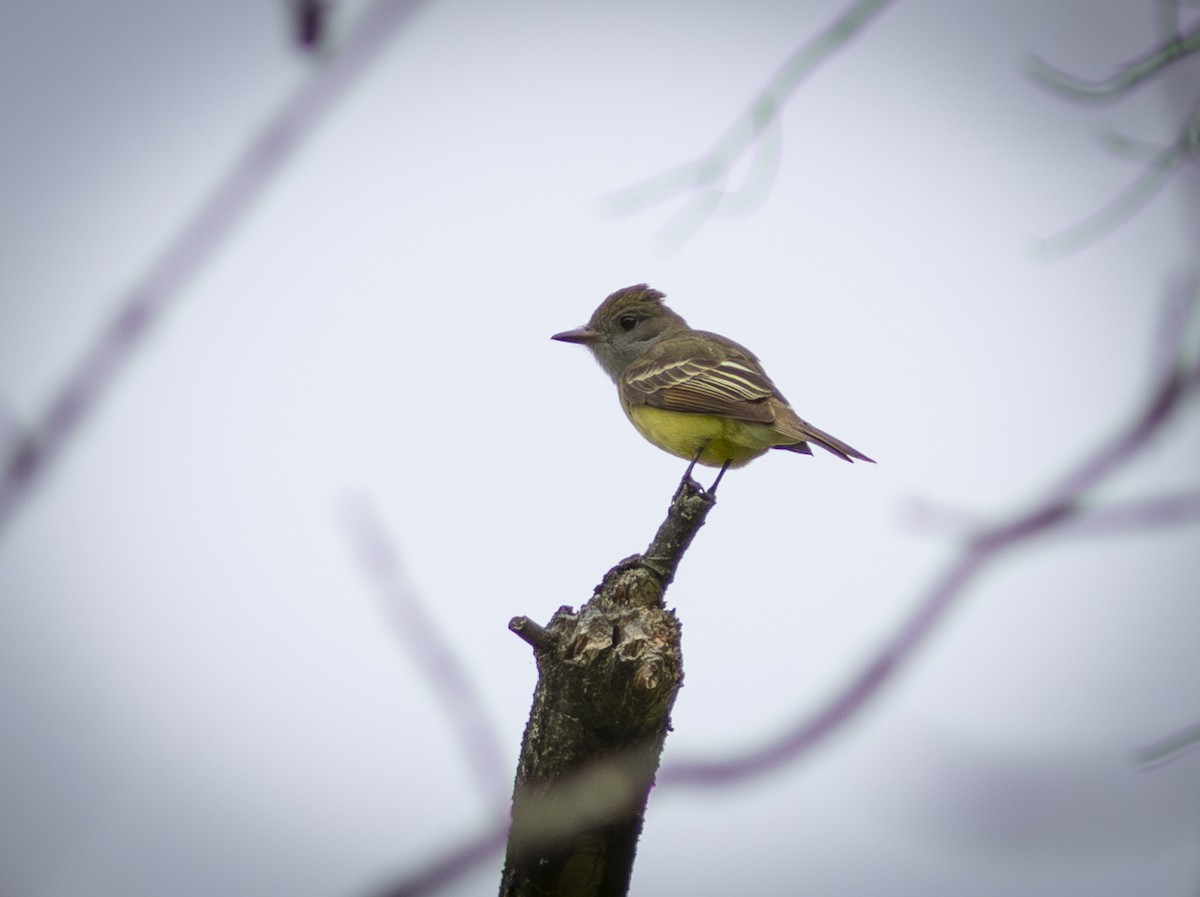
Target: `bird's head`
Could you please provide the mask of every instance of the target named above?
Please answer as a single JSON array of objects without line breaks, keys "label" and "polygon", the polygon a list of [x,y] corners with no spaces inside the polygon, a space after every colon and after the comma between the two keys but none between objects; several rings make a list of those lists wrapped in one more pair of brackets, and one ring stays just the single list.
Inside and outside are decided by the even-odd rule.
[{"label": "bird's head", "polygon": [[593,354],[608,374],[615,380],[627,366],[663,337],[688,329],[685,320],[662,303],[666,295],[642,283],[618,290],[606,298],[583,327],[553,335],[551,339],[585,345]]}]

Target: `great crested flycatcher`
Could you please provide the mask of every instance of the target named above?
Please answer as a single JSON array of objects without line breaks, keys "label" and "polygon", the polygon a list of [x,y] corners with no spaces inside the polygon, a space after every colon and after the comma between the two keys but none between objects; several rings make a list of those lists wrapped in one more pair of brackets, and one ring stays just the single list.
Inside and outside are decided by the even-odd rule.
[{"label": "great crested flycatcher", "polygon": [[718,334],[691,329],[684,319],[663,304],[664,294],[641,283],[616,291],[606,298],[583,327],[553,335],[552,339],[585,345],[617,385],[621,406],[640,434],[659,448],[695,463],[724,469],[741,467],[773,447],[811,455],[810,442],[845,460],[874,461],[851,446],[800,419],[767,375],[756,356],[744,347]]}]

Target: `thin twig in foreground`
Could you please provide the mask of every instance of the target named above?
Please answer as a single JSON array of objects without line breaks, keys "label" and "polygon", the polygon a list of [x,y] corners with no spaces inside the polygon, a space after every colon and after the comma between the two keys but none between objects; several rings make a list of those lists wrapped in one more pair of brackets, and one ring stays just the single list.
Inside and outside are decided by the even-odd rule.
[{"label": "thin twig in foreground", "polygon": [[1175,142],[1158,150],[1134,180],[1103,207],[1080,222],[1067,228],[1053,236],[1038,240],[1035,247],[1040,257],[1048,260],[1060,259],[1093,243],[1113,232],[1127,222],[1151,200],[1185,161],[1196,157],[1200,149],[1200,103],[1191,114]]},{"label": "thin twig in foreground", "polygon": [[1156,496],[1149,496],[1081,509],[1068,528],[1068,535],[1109,536],[1200,522],[1200,488]]},{"label": "thin twig in foreground", "polygon": [[[1070,537],[1088,537],[1117,535],[1200,522],[1200,487],[1174,492],[1145,496],[1097,505],[1081,504],[1061,529],[1061,534]],[[908,517],[912,527],[956,535],[979,532],[982,527],[978,518],[954,509],[914,500],[910,506]]]},{"label": "thin twig in foreground", "polygon": [[437,694],[442,710],[453,723],[481,793],[500,814],[507,808],[507,793],[510,777],[504,770],[503,753],[495,733],[489,724],[485,703],[449,644],[423,606],[415,590],[406,582],[397,553],[373,507],[365,498],[359,497],[347,505],[345,517],[348,532],[357,550],[363,568],[396,623],[397,631],[424,672],[430,685]]},{"label": "thin twig in foreground", "polygon": [[1136,760],[1143,768],[1150,769],[1169,763],[1192,751],[1200,748],[1200,722],[1172,734],[1138,750],[1136,754]]},{"label": "thin twig in foreground", "polygon": [[508,822],[504,821],[491,824],[483,831],[465,840],[456,847],[428,862],[418,870],[380,890],[374,897],[419,897],[433,893],[465,875],[503,850],[508,836]]},{"label": "thin twig in foreground", "polygon": [[1092,101],[1105,101],[1117,98],[1157,75],[1172,64],[1200,50],[1200,24],[1185,35],[1176,35],[1125,66],[1110,78],[1094,81],[1079,79],[1057,69],[1035,55],[1027,60],[1026,70],[1030,78],[1042,86],[1075,100]]},{"label": "thin twig in foreground", "polygon": [[[610,197],[609,204],[614,211],[626,213],[640,210],[694,190],[692,197],[667,228],[681,234],[685,230],[693,231],[737,194],[726,192],[724,185],[736,163],[777,120],[782,107],[803,80],[855,36],[887,5],[890,0],[857,0],[823,31],[797,49],[707,152],[697,158],[623,190]],[[760,168],[741,191],[761,191],[766,171]],[[771,157],[764,155],[758,161],[769,162]]]},{"label": "thin twig in foreground", "polygon": [[[1106,135],[1105,143],[1116,155],[1141,157],[1145,164],[1138,176],[1103,207],[1083,220],[1052,237],[1040,240],[1036,244],[1037,254],[1046,259],[1062,258],[1106,236],[1128,221],[1152,199],[1185,161],[1200,159],[1200,104],[1196,104],[1174,142],[1170,146],[1159,147],[1113,134]],[[1030,78],[1043,87],[1076,101],[1107,101],[1122,97],[1143,83],[1162,74],[1172,64],[1200,51],[1200,22],[1184,35],[1179,28],[1179,3],[1175,0],[1159,0],[1159,30],[1163,37],[1162,42],[1106,80],[1090,82],[1064,73],[1037,57],[1027,60],[1026,70]]]},{"label": "thin twig in foreground", "polygon": [[295,152],[311,135],[418,8],[424,0],[377,0],[364,13],[340,51],[307,80],[253,138],[193,216],[157,256],[141,279],[120,299],[116,313],[75,366],[38,420],[0,462],[0,534],[97,405],[112,389],[117,378],[151,331]]}]

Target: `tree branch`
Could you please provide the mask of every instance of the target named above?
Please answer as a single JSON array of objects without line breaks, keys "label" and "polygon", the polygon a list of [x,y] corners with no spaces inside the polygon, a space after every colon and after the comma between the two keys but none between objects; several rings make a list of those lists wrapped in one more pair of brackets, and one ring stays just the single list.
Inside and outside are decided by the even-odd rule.
[{"label": "tree branch", "polygon": [[683,676],[679,621],[664,605],[664,596],[679,563],[716,500],[686,477],[674,496],[666,518],[645,553],[625,559],[611,569],[578,612],[563,606],[543,629],[524,617],[514,618],[509,627],[533,646],[540,675],[518,765],[513,801],[513,816],[501,888],[501,897],[617,897],[626,893],[648,798],[670,723],[669,716]]},{"label": "tree branch", "polygon": [[1072,99],[1082,101],[1103,102],[1119,97],[1159,74],[1172,64],[1200,50],[1200,24],[1184,35],[1177,34],[1125,66],[1108,78],[1097,81],[1088,81],[1065,73],[1036,56],[1030,56],[1026,66],[1027,74],[1039,85]]},{"label": "tree branch", "polygon": [[737,192],[726,191],[725,184],[733,167],[777,121],[782,107],[803,80],[854,37],[887,5],[890,0],[856,0],[823,31],[797,49],[785,62],[708,151],[695,159],[620,191],[609,198],[609,207],[618,214],[638,211],[689,192],[694,195],[673,218],[667,230],[681,241],[692,234],[721,207],[740,200],[745,206],[758,205],[748,200],[753,194],[761,195],[778,161],[778,144],[773,142],[769,147],[774,153],[762,153],[755,159],[758,164],[744,186]]},{"label": "tree branch", "polygon": [[421,897],[432,893],[465,875],[482,863],[490,859],[504,847],[508,828],[506,822],[496,822],[445,853],[424,864],[417,872],[379,891],[376,897]]},{"label": "tree branch", "polygon": [[[1064,536],[1106,536],[1200,522],[1200,488],[1179,491],[1096,505],[1081,505],[1062,529]],[[908,515],[914,526],[960,535],[980,531],[980,525],[978,518],[958,510],[922,502],[913,502]]]},{"label": "tree branch", "polygon": [[[1038,241],[1037,253],[1047,259],[1062,258],[1106,236],[1128,221],[1151,200],[1185,161],[1200,159],[1200,106],[1199,102],[1187,118],[1175,141],[1167,147],[1157,147],[1116,134],[1105,134],[1104,143],[1114,153],[1126,157],[1135,155],[1146,161],[1143,169],[1134,180],[1103,207],[1083,220],[1051,237]],[[1037,57],[1030,57],[1026,65],[1027,74],[1036,84],[1075,101],[1102,102],[1122,97],[1148,80],[1160,75],[1172,64],[1200,51],[1200,22],[1185,34],[1179,31],[1179,0],[1159,0],[1159,32],[1165,36],[1161,43],[1107,79],[1091,82],[1066,74]]]},{"label": "tree branch", "polygon": [[[1136,178],[1102,208],[1082,221],[1052,236],[1038,241],[1037,250],[1042,257],[1049,259],[1062,258],[1108,235],[1128,221],[1150,201],[1166,183],[1184,161],[1196,158],[1200,150],[1200,103],[1193,110],[1175,142],[1166,147],[1159,148]],[[1122,153],[1133,145],[1131,141],[1125,140],[1121,143]]]},{"label": "tree branch", "polygon": [[197,211],[153,261],[144,275],[119,301],[117,311],[70,372],[40,418],[0,460],[0,534],[100,402],[113,389],[117,378],[160,320],[301,145],[315,132],[330,112],[421,5],[424,0],[376,0],[363,14],[341,51],[311,76],[250,141]]},{"label": "tree branch", "polygon": [[443,710],[454,726],[481,793],[488,796],[493,806],[502,806],[503,796],[498,790],[505,780],[502,765],[503,752],[488,719],[485,703],[417,595],[405,580],[398,556],[375,511],[365,498],[359,497],[347,505],[345,518],[348,531],[365,572],[396,624],[397,631],[422,669]]},{"label": "tree branch", "polygon": [[1200,488],[1185,491],[1110,503],[1098,506],[1082,508],[1068,528],[1069,535],[1106,536],[1124,534],[1129,532],[1184,525],[1200,522]]},{"label": "tree branch", "polygon": [[1136,761],[1144,768],[1150,769],[1169,763],[1194,750],[1200,748],[1200,722],[1161,739],[1138,750],[1136,754]]}]

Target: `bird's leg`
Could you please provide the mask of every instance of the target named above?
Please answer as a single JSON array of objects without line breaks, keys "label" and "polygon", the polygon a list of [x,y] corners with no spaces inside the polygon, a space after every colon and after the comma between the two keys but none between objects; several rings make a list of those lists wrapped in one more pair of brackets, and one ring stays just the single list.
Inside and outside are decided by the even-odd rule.
[{"label": "bird's leg", "polygon": [[696,453],[691,458],[691,463],[683,473],[684,480],[691,480],[691,471],[695,469],[697,460],[700,460],[700,456],[704,453],[709,443],[705,443],[698,448],[697,447]]},{"label": "bird's leg", "polygon": [[726,460],[722,466],[716,478],[711,486],[707,491],[710,496],[714,496],[717,488],[724,474],[730,465],[730,460]]},{"label": "bird's leg", "polygon": [[693,470],[704,450],[708,446],[706,441],[699,448],[693,457],[681,480],[677,493],[684,488],[685,484],[691,482],[700,489],[699,484],[695,482],[692,476]]}]

